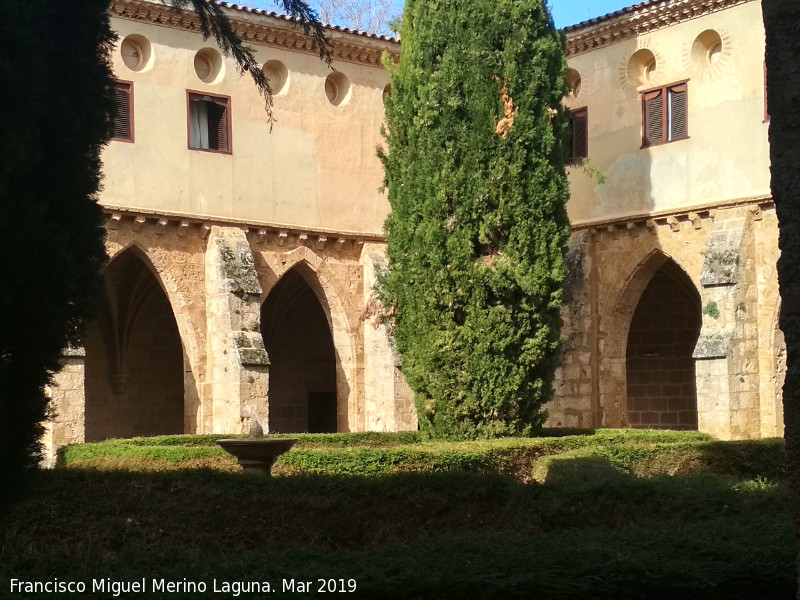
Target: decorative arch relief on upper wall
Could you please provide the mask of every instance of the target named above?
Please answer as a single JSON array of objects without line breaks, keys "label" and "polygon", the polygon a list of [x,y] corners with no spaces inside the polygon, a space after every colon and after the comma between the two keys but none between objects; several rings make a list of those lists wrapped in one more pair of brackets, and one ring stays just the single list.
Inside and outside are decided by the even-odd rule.
[{"label": "decorative arch relief on upper wall", "polygon": [[656,86],[662,80],[665,69],[665,60],[663,55],[648,37],[636,39],[636,48],[630,55],[626,55],[620,62],[618,66],[618,80],[620,89],[627,95],[631,97],[637,96],[640,90]]},{"label": "decorative arch relief on upper wall", "polygon": [[683,71],[687,77],[697,78],[702,82],[717,79],[724,74],[732,63],[732,53],[734,46],[730,35],[725,29],[707,29],[696,36],[691,40],[687,39],[684,43],[682,49],[682,63]]}]

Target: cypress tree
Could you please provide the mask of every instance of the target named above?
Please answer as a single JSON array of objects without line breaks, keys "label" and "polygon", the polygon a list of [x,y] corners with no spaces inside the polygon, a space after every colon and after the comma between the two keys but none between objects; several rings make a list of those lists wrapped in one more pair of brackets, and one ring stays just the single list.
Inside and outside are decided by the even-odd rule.
[{"label": "cypress tree", "polygon": [[380,282],[384,302],[394,320],[394,339],[402,357],[402,370],[414,392],[421,430],[435,437],[466,438],[526,434],[544,422],[542,407],[552,396],[552,382],[560,328],[561,283],[565,275],[563,252],[569,230],[565,207],[569,192],[564,169],[564,141],[567,125],[561,103],[565,90],[564,43],[541,0],[407,0],[401,32],[403,46],[399,65],[392,66],[392,94],[386,102],[385,151],[380,151],[392,212],[386,223],[389,265]]},{"label": "cypress tree", "polygon": [[[53,372],[57,371],[62,348],[79,343],[80,324],[90,312],[95,299],[102,297],[100,271],[105,261],[103,215],[95,200],[100,184],[100,152],[109,132],[108,115],[113,106],[109,53],[113,37],[107,16],[108,0],[88,0],[66,3],[61,0],[6,0],[0,9],[0,219],[0,437],[0,475],[19,475],[22,470],[35,465],[48,400],[45,391]],[[10,491],[8,484],[2,484],[0,494]]]}]

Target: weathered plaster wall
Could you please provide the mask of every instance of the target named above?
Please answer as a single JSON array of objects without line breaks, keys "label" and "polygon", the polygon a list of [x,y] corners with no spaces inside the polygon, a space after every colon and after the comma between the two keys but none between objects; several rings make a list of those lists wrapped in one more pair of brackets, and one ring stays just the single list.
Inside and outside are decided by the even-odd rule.
[{"label": "weathered plaster wall", "polygon": [[[133,83],[135,143],[112,141],[102,155],[107,176],[102,197],[103,204],[255,221],[373,232],[380,231],[389,207],[385,197],[378,192],[384,174],[374,151],[381,138],[379,131],[383,116],[382,92],[390,79],[382,66],[337,60],[333,67],[351,81],[349,96],[335,107],[325,94],[325,78],[333,72],[315,55],[251,42],[258,61],[280,60],[288,69],[288,82],[274,98],[275,122],[271,132],[263,102],[249,76],[240,76],[232,59],[224,59],[223,74],[214,83],[204,83],[194,71],[194,56],[201,48],[215,48],[212,41],[203,42],[200,34],[129,19],[112,18],[112,25],[121,40],[132,33],[142,35],[152,43],[151,63],[139,72],[125,66],[118,47],[112,57],[116,77]],[[228,154],[187,149],[187,90],[231,97],[232,152]],[[272,21],[285,28],[288,24],[271,18],[250,16],[257,22]],[[394,49],[397,45],[382,41],[384,47]]]},{"label": "weathered plaster wall", "polygon": [[[573,222],[717,203],[769,194],[769,149],[764,114],[763,31],[759,1],[754,1],[685,21],[568,58],[569,66],[579,72],[582,81],[578,95],[568,97],[565,103],[572,108],[588,107],[589,163],[606,177],[604,184],[578,166],[568,168],[571,188],[569,215]],[[686,80],[688,87],[688,139],[642,149],[642,91]],[[705,56],[693,56],[693,43],[706,30],[716,30],[722,41],[721,51],[710,64]],[[644,80],[635,79],[628,68],[633,53],[643,49],[653,52],[657,66]]]}]

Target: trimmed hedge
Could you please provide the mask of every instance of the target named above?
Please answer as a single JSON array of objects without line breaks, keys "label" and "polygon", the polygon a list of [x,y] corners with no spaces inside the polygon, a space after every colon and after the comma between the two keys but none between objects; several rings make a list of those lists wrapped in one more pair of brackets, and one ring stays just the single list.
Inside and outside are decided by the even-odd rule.
[{"label": "trimmed hedge", "polygon": [[[464,472],[510,475],[521,481],[546,481],[553,464],[562,466],[568,461],[592,459],[597,469],[644,477],[706,472],[746,479],[758,477],[773,481],[782,481],[785,477],[783,440],[764,440],[733,442],[714,441],[707,435],[690,432],[631,430],[600,430],[592,434],[544,438],[508,438],[470,442],[420,442],[419,434],[356,434],[298,435],[299,440],[294,449],[279,458],[274,471],[276,475],[311,474],[370,477],[405,472],[426,472],[431,473]],[[235,460],[223,451],[215,442],[223,436],[209,436],[164,436],[69,446],[61,449],[58,460],[61,467],[142,470],[166,470],[203,467],[237,471]]]}]

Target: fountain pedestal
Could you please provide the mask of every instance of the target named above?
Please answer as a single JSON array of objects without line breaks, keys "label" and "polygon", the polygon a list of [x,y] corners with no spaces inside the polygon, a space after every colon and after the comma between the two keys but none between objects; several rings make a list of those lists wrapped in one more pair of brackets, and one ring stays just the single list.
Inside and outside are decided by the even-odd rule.
[{"label": "fountain pedestal", "polygon": [[271,477],[271,469],[278,456],[288,451],[299,440],[292,438],[271,439],[255,438],[242,438],[240,439],[225,439],[217,440],[217,444],[221,446],[225,451],[237,458],[238,462],[246,473],[252,473]]}]

